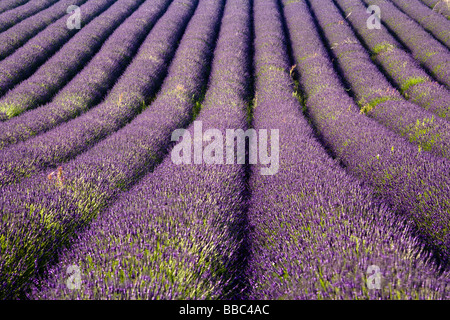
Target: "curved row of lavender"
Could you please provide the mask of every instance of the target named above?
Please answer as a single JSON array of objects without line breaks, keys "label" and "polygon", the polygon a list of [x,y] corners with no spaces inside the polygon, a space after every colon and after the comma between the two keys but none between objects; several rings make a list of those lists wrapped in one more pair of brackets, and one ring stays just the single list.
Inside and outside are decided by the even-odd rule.
[{"label": "curved row of lavender", "polygon": [[99,51],[77,75],[53,97],[51,102],[4,122],[0,122],[0,150],[12,144],[29,139],[85,112],[98,103],[104,98],[108,90],[112,87],[136,53],[145,38],[160,17],[168,7],[170,0],[148,0],[123,22],[105,42]]},{"label": "curved row of lavender", "polygon": [[8,11],[0,15],[0,32],[2,32],[21,21],[43,10],[57,2],[59,0],[34,0],[36,1],[31,1],[23,5]]},{"label": "curved row of lavender", "polygon": [[[122,190],[127,189],[145,173],[152,169],[166,153],[172,132],[191,120],[193,107],[200,97],[208,72],[208,68],[220,22],[220,6],[208,0],[202,0],[202,8],[192,19],[182,39],[160,94],[153,104],[125,127],[99,143],[91,149],[63,166],[60,171],[51,181],[47,179],[48,172],[35,176],[19,185],[4,187],[0,196],[2,222],[0,239],[5,247],[6,254],[0,262],[1,287],[13,285],[12,280],[18,281],[21,285],[29,285],[30,277],[42,272],[47,264],[53,257],[56,250],[69,242],[74,232],[87,225],[100,212],[108,206]],[[161,24],[170,29],[182,24],[187,16],[192,14],[196,6],[196,1],[177,0],[170,5],[167,14],[173,18],[171,25]],[[143,78],[144,74],[140,72],[139,77]],[[149,56],[155,51],[148,51]],[[17,295],[16,291],[8,294]]]},{"label": "curved row of lavender", "polygon": [[0,13],[2,13],[9,10],[13,10],[15,8],[25,4],[25,3],[30,0],[3,0],[0,4]]},{"label": "curved row of lavender", "polygon": [[391,0],[394,4],[410,17],[417,22],[426,30],[432,34],[433,36],[444,44],[449,48],[450,46],[450,21],[445,18],[441,15],[431,10],[425,5],[418,0]]},{"label": "curved row of lavender", "polygon": [[437,12],[441,14],[448,19],[450,19],[450,7],[447,0],[421,0],[421,2],[422,2],[432,9],[432,10]]},{"label": "curved row of lavender", "polygon": [[345,81],[350,85],[353,94],[361,111],[393,131],[405,137],[408,141],[418,144],[422,150],[429,151],[439,156],[450,158],[450,122],[434,115],[434,114],[410,102],[404,100],[401,94],[388,81],[373,62],[368,54],[331,0],[308,0],[312,11],[318,22],[318,26],[324,35],[326,44],[330,49]]},{"label": "curved row of lavender", "polygon": [[300,75],[301,85],[306,94],[306,105],[308,112],[324,143],[344,165],[348,171],[371,185],[379,196],[397,213],[406,217],[414,226],[420,239],[435,251],[437,258],[446,263],[450,256],[450,219],[449,215],[450,207],[449,195],[450,185],[450,161],[420,150],[415,146],[407,142],[401,137],[362,114],[335,73],[332,63],[318,33],[306,3],[286,0],[285,15],[295,58]]},{"label": "curved row of lavender", "polygon": [[[67,26],[67,17],[62,17],[19,48],[12,54],[0,62],[0,96],[5,94],[9,90],[16,84],[29,76],[65,43],[69,39],[78,32],[78,28],[70,29]],[[112,3],[108,0],[91,0],[80,7],[80,11],[84,13],[81,22],[83,26],[107,9]],[[0,119],[5,120],[4,116],[0,114]],[[12,32],[11,29],[5,32]]]},{"label": "curved row of lavender", "polygon": [[26,43],[29,39],[33,37],[42,30],[46,28],[66,14],[67,8],[71,5],[81,5],[88,0],[61,0],[52,6],[18,23],[4,32],[0,33],[0,60],[2,60]]},{"label": "curved row of lavender", "polygon": [[[255,30],[255,69],[257,102],[253,114],[254,128],[280,128],[280,171],[272,176],[258,175],[260,164],[252,168],[253,175],[250,179],[251,199],[248,213],[251,249],[249,266],[247,272],[250,279],[251,299],[444,299],[449,297],[450,281],[447,273],[439,276],[435,265],[430,262],[430,256],[411,235],[405,222],[374,197],[374,192],[351,176],[335,161],[329,157],[301,112],[301,106],[292,94],[293,89],[282,16],[276,0],[255,0],[254,16]],[[370,265],[378,266],[383,277],[381,290],[370,290],[367,285],[370,275],[367,270]],[[290,5],[287,1],[285,10],[289,10]]]},{"label": "curved row of lavender", "polygon": [[[79,242],[63,254],[58,265],[52,271],[52,276],[41,291],[34,294],[33,298],[44,299],[62,299],[69,298],[94,299],[221,299],[243,287],[235,277],[240,273],[239,256],[245,224],[243,211],[245,207],[245,167],[241,165],[198,164],[175,164],[169,155],[153,172],[149,174],[134,188],[122,197],[106,212],[80,237]],[[229,0],[226,5],[213,62],[209,87],[196,121],[201,121],[204,129],[214,128],[225,134],[225,128],[246,128],[248,100],[251,32],[249,1]],[[68,290],[63,281],[67,264],[79,265],[82,276],[81,290]],[[167,113],[179,116],[179,103],[174,107],[160,99],[162,116]],[[199,5],[211,6],[212,0],[203,0]],[[194,124],[187,129],[190,134],[194,135]],[[170,140],[170,132],[165,138]],[[151,124],[156,121],[149,118]]]},{"label": "curved row of lavender", "polygon": [[62,87],[77,74],[80,69],[97,53],[103,43],[111,34],[144,0],[118,0],[114,4],[84,27],[67,42],[49,59],[41,66],[28,78],[15,87],[9,90],[4,96],[0,98],[0,118],[12,118],[28,110],[35,108],[39,105],[46,102]]},{"label": "curved row of lavender", "polygon": [[49,167],[56,166],[87,150],[99,141],[124,126],[145,108],[146,104],[150,102],[155,96],[167,71],[168,66],[177,48],[177,43],[181,37],[194,10],[192,6],[185,6],[183,10],[179,8],[180,2],[175,2],[157,23],[145,40],[134,59],[114,85],[101,103],[73,120],[66,122],[43,134],[0,151],[0,183],[4,185],[12,183],[17,183],[24,177],[32,175]]},{"label": "curved row of lavender", "polygon": [[450,120],[450,92],[446,87],[433,80],[421,67],[418,62],[389,32],[386,28],[376,29],[368,29],[366,22],[367,18],[366,7],[362,4],[360,0],[336,0],[336,2],[355,31],[364,43],[367,49],[371,54],[372,59],[377,62],[391,80],[400,90],[404,97],[410,101],[419,105],[425,109],[430,111],[445,119]]},{"label": "curved row of lavender", "polygon": [[449,52],[448,48],[435,39],[418,24],[398,9],[392,3],[385,0],[361,0],[367,5],[377,5],[383,14],[382,23],[395,33],[398,38],[413,54],[416,59],[440,82],[450,88],[450,65]]}]

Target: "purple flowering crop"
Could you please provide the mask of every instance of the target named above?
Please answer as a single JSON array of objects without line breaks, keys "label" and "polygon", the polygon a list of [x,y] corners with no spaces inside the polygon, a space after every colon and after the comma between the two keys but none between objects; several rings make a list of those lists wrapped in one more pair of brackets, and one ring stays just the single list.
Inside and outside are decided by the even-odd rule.
[{"label": "purple flowering crop", "polygon": [[[79,245],[65,252],[60,263],[51,271],[54,275],[34,297],[38,298],[125,299],[211,299],[226,298],[229,291],[242,285],[234,278],[239,272],[239,250],[241,246],[245,203],[244,167],[239,165],[211,165],[203,164],[196,166],[173,163],[171,157],[167,157],[164,161],[95,221],[90,229],[80,237]],[[212,65],[209,87],[196,120],[202,121],[203,125],[225,131],[226,128],[246,128],[247,104],[250,34],[251,26],[249,22],[250,7],[247,1],[229,0],[226,5]],[[84,283],[82,290],[72,292],[60,284],[67,263],[80,264]],[[219,1],[213,6],[205,1],[200,1],[204,11],[224,2]],[[194,129],[191,125],[187,130],[192,134]],[[106,243],[114,244],[105,250]],[[131,243],[126,246],[117,245],[121,243]]]},{"label": "purple flowering crop", "polygon": [[[372,299],[450,299],[450,101],[448,12],[435,0],[4,0],[0,2],[0,299]],[[380,7],[381,20],[374,16]]]},{"label": "purple flowering crop", "polygon": [[328,45],[331,49],[344,78],[350,85],[353,93],[362,112],[373,118],[390,129],[403,136],[411,142],[417,143],[424,151],[429,151],[439,156],[450,158],[450,123],[426,110],[412,103],[405,101],[401,95],[388,81],[371,60],[369,55],[356,37],[335,6],[332,1],[308,0],[326,39]]},{"label": "purple flowering crop", "polygon": [[[170,139],[171,132],[190,120],[195,102],[200,96],[203,88],[203,81],[198,81],[207,76],[207,68],[219,24],[221,2],[202,1],[203,5],[196,12],[182,39],[158,98],[143,112],[125,127],[64,166],[65,183],[60,186],[46,182],[47,174],[37,176],[17,186],[4,187],[2,197],[2,214],[19,216],[30,211],[35,211],[33,203],[41,197],[38,213],[42,210],[42,214],[50,220],[40,222],[38,215],[31,226],[26,220],[17,219],[11,226],[0,228],[9,231],[16,224],[13,231],[5,236],[9,244],[7,258],[0,263],[4,270],[8,268],[24,268],[15,261],[21,246],[12,244],[22,240],[16,237],[24,231],[22,228],[28,225],[27,239],[34,244],[30,247],[39,246],[34,255],[28,261],[33,261],[37,258],[42,262],[52,256],[45,251],[58,248],[61,243],[67,242],[67,237],[91,220],[114,199],[121,190],[128,189],[143,174],[155,166],[164,154],[164,147]],[[183,20],[192,14],[196,6],[196,1],[192,1],[189,5],[184,0],[172,2],[166,15],[179,19],[171,21],[172,27],[181,25]],[[9,196],[15,191],[19,190],[20,197],[13,198]],[[31,274],[21,277],[23,286],[30,284],[23,281]],[[9,284],[12,280],[5,278],[3,283]],[[44,232],[45,228],[52,228],[53,232]],[[39,272],[44,265],[39,265],[35,271]]]},{"label": "purple flowering crop", "polygon": [[450,19],[450,8],[446,2],[441,0],[421,0],[421,1],[434,11],[435,11],[441,14],[448,19]]},{"label": "purple flowering crop", "polygon": [[173,10],[168,10],[155,26],[147,37],[133,60],[102,102],[82,115],[43,134],[0,151],[0,183],[4,184],[17,183],[25,176],[29,176],[44,169],[49,166],[57,166],[89,148],[102,139],[119,129],[136,116],[156,95],[161,81],[167,72],[168,65],[176,49],[176,44],[181,37],[193,11],[192,6],[181,6],[184,10],[177,8],[181,5],[175,2]]},{"label": "purple flowering crop", "polygon": [[2,32],[24,19],[29,17],[50,6],[54,4],[58,0],[34,0],[36,1],[31,1],[23,5],[8,11],[0,15],[0,32]]},{"label": "purple flowering crop", "polygon": [[[301,112],[301,106],[293,96],[292,80],[289,76],[290,65],[285,48],[286,39],[283,33],[282,17],[275,0],[256,0],[254,9],[255,33],[256,92],[257,100],[253,114],[254,128],[280,127],[280,171],[274,176],[253,175],[250,179],[251,198],[248,216],[250,227],[250,261],[248,269],[252,299],[446,299],[450,288],[449,274],[439,275],[434,264],[429,262],[429,255],[421,251],[405,222],[380,202],[371,188],[361,183],[329,157]],[[368,290],[366,283],[368,276],[366,272],[370,265],[379,265],[383,274],[382,288],[378,290]],[[251,172],[258,172],[257,166]],[[286,4],[287,11],[291,4]]]},{"label": "purple flowering crop", "polygon": [[450,88],[450,53],[448,48],[432,37],[416,22],[403,13],[393,4],[385,0],[361,0],[367,5],[378,5],[383,15],[382,22],[388,27],[413,54],[416,59],[422,64],[427,67],[428,71],[440,82]]},{"label": "purple flowering crop", "polygon": [[402,93],[405,98],[412,102],[417,104],[443,118],[450,120],[450,92],[446,87],[433,80],[408,51],[390,34],[386,28],[376,29],[368,29],[366,23],[367,16],[366,7],[362,4],[360,0],[336,0],[337,5],[341,8],[348,21],[353,27],[355,31],[363,41],[371,55],[372,60],[376,61]]},{"label": "purple flowering crop", "polygon": [[[7,57],[1,49],[0,57],[4,58],[0,63],[0,95],[4,95],[13,86],[28,76],[38,67],[63,44],[79,30],[67,28],[67,17],[63,16],[27,42]],[[83,25],[87,23],[109,7],[112,3],[108,0],[90,0],[79,8],[83,13],[83,17],[82,21]],[[62,7],[58,7],[58,12],[62,11],[65,13],[68,6],[82,1],[68,1],[70,4]],[[15,39],[18,32],[20,36],[21,30],[14,30],[11,28],[4,33],[11,34]],[[8,45],[4,48],[9,48],[7,41],[3,42],[0,38],[0,43]],[[13,39],[15,47],[18,44]],[[63,2],[55,4],[63,5]],[[9,49],[8,54],[13,51]],[[24,25],[24,28],[28,27]]]},{"label": "purple flowering crop", "polygon": [[85,0],[62,0],[50,7],[16,24],[4,32],[0,33],[0,60],[3,60],[21,46],[25,44],[28,40],[66,14],[66,9],[71,5],[81,5],[87,1]]},{"label": "purple flowering crop", "polygon": [[168,5],[171,0],[159,0],[157,1],[147,1],[143,4],[127,19],[123,22],[105,42],[99,51],[73,79],[56,94],[52,101],[34,110],[29,111],[6,122],[0,123],[0,150],[11,144],[22,141],[48,130],[86,111],[100,101],[114,84],[132,59],[144,39]]},{"label": "purple flowering crop", "polygon": [[450,46],[450,21],[434,11],[430,10],[427,6],[423,4],[418,0],[392,0],[392,2],[410,17],[420,24],[426,30],[435,36],[435,38],[439,40],[449,48]]},{"label": "purple flowering crop", "polygon": [[85,26],[66,43],[48,60],[27,79],[22,82],[3,96],[0,100],[0,112],[4,113],[10,118],[18,115],[27,110],[35,108],[36,106],[45,102],[54,95],[57,90],[70,80],[101,46],[103,42],[121,22],[135,10],[144,0],[119,0],[104,12]]},{"label": "purple flowering crop", "polygon": [[441,261],[446,263],[450,256],[450,219],[448,214],[450,209],[449,195],[450,191],[450,161],[444,158],[436,157],[419,149],[364,115],[360,114],[359,109],[345,90],[332,65],[325,47],[322,43],[306,3],[286,0],[284,10],[293,49],[300,75],[301,84],[306,94],[306,105],[308,112],[324,143],[343,164],[346,169],[371,185],[377,194],[399,214],[404,216],[412,222],[421,240],[434,250]]},{"label": "purple flowering crop", "polygon": [[5,0],[0,3],[0,13],[4,13],[3,12],[15,9],[17,7],[24,5],[28,0]]}]

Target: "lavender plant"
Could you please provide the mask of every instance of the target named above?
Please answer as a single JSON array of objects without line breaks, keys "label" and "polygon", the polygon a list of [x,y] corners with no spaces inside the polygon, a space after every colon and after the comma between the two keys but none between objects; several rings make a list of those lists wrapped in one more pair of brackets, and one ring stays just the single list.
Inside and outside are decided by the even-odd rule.
[{"label": "lavender plant", "polygon": [[367,5],[378,5],[383,13],[383,22],[413,54],[416,59],[423,65],[427,67],[428,71],[440,82],[450,88],[450,70],[449,66],[450,62],[450,54],[448,48],[443,45],[433,38],[418,24],[398,9],[390,2],[383,0],[361,0]]},{"label": "lavender plant", "polygon": [[[0,62],[0,95],[4,94],[16,84],[27,77],[33,72],[54,53],[71,37],[79,30],[75,29],[68,29],[66,25],[67,17],[62,17],[18,49],[12,54]],[[79,8],[83,13],[83,25],[88,23],[98,15],[109,7],[112,3],[106,0],[99,0],[93,1],[91,0]],[[17,32],[11,29],[6,32]]]},{"label": "lavender plant", "polygon": [[[160,160],[167,151],[167,145],[170,141],[171,132],[191,119],[193,108],[202,91],[203,83],[208,73],[208,68],[220,21],[222,1],[208,1],[201,2],[186,30],[159,96],[151,106],[121,130],[70,162],[62,166],[65,178],[64,187],[60,188],[46,182],[47,176],[39,175],[18,186],[4,188],[2,195],[2,215],[12,218],[4,220],[14,224],[0,230],[11,230],[5,235],[8,245],[5,258],[0,262],[2,279],[2,285],[11,290],[10,284],[15,280],[26,286],[30,285],[29,280],[31,276],[43,271],[46,264],[62,244],[67,244],[74,232],[85,226],[101,212],[121,191],[129,188],[146,172],[152,169]],[[171,12],[181,20],[173,24],[180,25],[185,11],[191,12],[195,9],[196,1],[187,4],[184,0],[171,3],[166,14]],[[37,215],[34,221],[21,220],[19,212],[26,213],[37,204],[45,217],[55,217],[50,221],[42,222]],[[39,265],[21,278],[14,278],[14,272],[19,273],[31,267],[38,258]],[[30,248],[26,265],[20,265],[20,250]],[[46,228],[56,228],[54,232],[45,232]],[[5,294],[18,294],[4,289]],[[33,199],[29,198],[31,189],[33,194]],[[14,189],[17,195],[11,198]],[[26,239],[20,246],[20,239]]]},{"label": "lavender plant", "polygon": [[25,4],[12,9],[0,15],[0,32],[2,32],[9,28],[13,26],[17,23],[41,11],[54,4],[58,0],[34,0],[36,1],[31,1]]},{"label": "lavender plant", "polygon": [[360,114],[359,109],[348,95],[334,70],[330,59],[317,31],[306,3],[286,0],[284,11],[295,58],[300,75],[301,85],[306,95],[306,108],[325,145],[344,166],[350,172],[373,187],[377,196],[390,205],[396,214],[403,216],[412,224],[419,239],[434,251],[434,257],[445,266],[448,261],[450,251],[449,218],[450,163],[448,159],[436,157],[414,146],[368,117]]},{"label": "lavender plant", "polygon": [[32,109],[47,101],[76,74],[97,51],[112,32],[116,28],[144,1],[142,0],[119,0],[113,4],[110,8],[94,19],[75,35],[66,43],[48,60],[27,79],[23,81],[17,86],[6,93],[0,100],[0,113],[4,113],[9,118],[16,116],[27,110]]},{"label": "lavender plant", "polygon": [[422,2],[432,9],[432,10],[441,14],[448,19],[450,19],[450,8],[449,1],[447,0],[421,0],[421,2]]},{"label": "lavender plant", "polygon": [[156,94],[162,80],[166,74],[168,66],[177,48],[177,45],[194,10],[195,1],[188,6],[175,2],[155,26],[145,40],[136,56],[126,70],[115,84],[104,101],[84,114],[43,134],[0,151],[0,180],[3,184],[18,183],[24,176],[29,176],[42,170],[49,166],[55,166],[72,158],[88,149],[126,124],[142,111],[146,104],[150,102]]},{"label": "lavender plant", "polygon": [[450,21],[434,11],[430,10],[427,6],[423,4],[418,0],[391,0],[394,4],[410,17],[420,24],[426,30],[432,34],[437,39],[447,46],[448,49],[450,46]]},{"label": "lavender plant", "polygon": [[350,85],[353,93],[362,112],[373,118],[390,129],[403,136],[411,142],[417,143],[424,151],[429,151],[439,156],[450,158],[450,123],[438,117],[418,106],[403,99],[401,95],[388,81],[371,60],[369,55],[354,34],[338,10],[331,1],[325,1],[309,0],[313,12],[321,29],[344,78]]},{"label": "lavender plant", "polygon": [[67,7],[71,5],[81,5],[87,1],[85,0],[63,0],[40,12],[35,15],[17,23],[6,31],[0,34],[0,60],[4,59],[24,44],[38,33],[65,15]]},{"label": "lavender plant", "polygon": [[[70,298],[93,299],[210,299],[225,298],[237,283],[234,278],[239,272],[239,251],[245,231],[244,212],[244,167],[240,165],[178,165],[172,162],[171,157],[167,157],[158,167],[129,192],[122,197],[85,232],[73,249],[64,252],[60,263],[51,271],[55,276],[50,278],[41,291],[34,292],[33,298],[44,299],[65,299]],[[208,91],[197,118],[203,125],[225,132],[225,128],[246,127],[249,65],[250,27],[250,7],[248,1],[230,0],[226,5],[213,62]],[[64,265],[69,261],[80,264],[83,273],[81,289],[77,291],[69,290],[59,283],[64,274]],[[117,244],[125,242],[133,244],[129,246],[118,245],[105,250],[105,244],[112,241]],[[190,126],[187,130],[193,135],[194,127]],[[210,6],[205,0],[200,5]],[[136,230],[137,225],[139,230],[130,234],[130,230]]]},{"label": "lavender plant", "polygon": [[79,73],[65,86],[58,92],[51,102],[23,114],[6,122],[0,123],[0,149],[35,136],[79,115],[80,113],[85,112],[98,103],[105,97],[107,90],[112,87],[136,53],[145,38],[169,4],[169,0],[160,0],[158,1],[147,1],[143,4],[128,18],[123,22],[105,42],[99,51]]},{"label": "lavender plant", "polygon": [[[430,261],[430,256],[411,233],[407,223],[376,198],[374,191],[341,168],[338,162],[331,159],[315,136],[314,132],[301,112],[301,106],[293,95],[294,89],[289,72],[290,66],[283,26],[283,18],[276,0],[256,0],[254,5],[256,101],[253,114],[254,128],[279,127],[281,140],[280,171],[272,176],[252,175],[250,179],[251,198],[248,213],[251,248],[247,273],[250,280],[250,299],[445,299],[449,297],[450,282],[447,274],[440,275],[435,264]],[[366,270],[372,265],[379,266],[383,276],[379,288],[370,288],[370,276]],[[306,7],[294,6],[293,1],[286,1],[285,10],[304,19],[307,14]],[[260,165],[252,167],[252,172],[257,172]],[[306,33],[301,25],[297,31]]]},{"label": "lavender plant", "polygon": [[449,106],[450,94],[446,87],[433,80],[425,71],[408,51],[384,28],[377,30],[371,30],[366,27],[365,19],[367,18],[366,9],[360,0],[336,0],[337,4],[359,37],[364,43],[372,58],[383,70],[400,91],[406,99],[434,113],[439,116],[448,120],[450,119],[450,113]]},{"label": "lavender plant", "polygon": [[11,10],[24,4],[29,0],[5,0],[0,3],[0,13],[2,13],[6,11]]},{"label": "lavender plant", "polygon": [[[0,144],[0,299],[449,299],[450,213],[449,107],[447,21],[418,2],[363,0],[128,0],[106,1],[0,0],[0,112]],[[382,25],[368,23],[367,4],[380,5]]]}]

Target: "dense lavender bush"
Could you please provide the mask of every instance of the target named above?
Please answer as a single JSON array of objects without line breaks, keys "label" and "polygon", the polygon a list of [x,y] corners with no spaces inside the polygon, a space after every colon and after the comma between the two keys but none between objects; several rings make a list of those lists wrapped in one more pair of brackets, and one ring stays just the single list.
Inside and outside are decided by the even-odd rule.
[{"label": "dense lavender bush", "polygon": [[392,3],[385,0],[360,0],[369,5],[377,5],[383,13],[383,17],[382,21],[402,42],[413,54],[416,59],[422,64],[427,67],[428,71],[440,82],[450,88],[450,54],[448,48],[443,45],[433,38],[418,24],[398,9]]},{"label": "dense lavender bush", "polygon": [[324,34],[326,41],[332,52],[345,80],[350,84],[353,93],[362,112],[375,119],[382,124],[411,141],[417,143],[423,150],[432,152],[439,156],[450,158],[450,123],[414,104],[403,100],[401,95],[388,81],[371,60],[369,55],[356,37],[331,0],[327,1],[309,0],[312,9]]},{"label": "dense lavender bush", "polygon": [[[36,298],[56,298],[159,299],[214,299],[226,297],[230,289],[239,284],[233,282],[233,276],[239,273],[237,256],[241,243],[241,228],[243,216],[244,167],[240,165],[178,165],[172,162],[171,157],[167,157],[158,167],[96,221],[72,250],[65,252],[59,265],[52,271],[54,275],[48,282],[42,291],[35,294]],[[225,132],[225,128],[242,128],[246,127],[250,34],[250,7],[247,1],[232,0],[227,2],[213,61],[209,88],[197,119],[205,126],[218,129]],[[59,284],[68,260],[79,264],[84,271],[82,288],[77,292],[68,290]],[[130,242],[134,246],[116,246],[105,252],[104,246],[109,240],[108,233],[115,243]],[[111,264],[107,261],[113,257],[120,257],[118,263]],[[188,130],[192,135],[194,129],[191,125]],[[168,104],[164,104],[168,110],[172,107]],[[139,231],[129,234],[138,227]],[[201,0],[200,5],[208,3]],[[95,269],[88,266],[96,265]],[[101,283],[95,279],[102,279]]]},{"label": "dense lavender bush", "polygon": [[390,34],[386,28],[376,29],[371,29],[367,28],[366,21],[367,17],[366,8],[359,0],[335,0],[353,27],[355,31],[363,41],[371,55],[372,60],[376,61],[389,77],[401,92],[406,99],[417,104],[443,118],[450,120],[450,93],[445,86],[441,85],[435,81],[423,70],[419,64],[395,38]]},{"label": "dense lavender bush", "polygon": [[4,13],[0,15],[0,32],[2,32],[24,19],[29,17],[50,6],[54,4],[58,0],[38,0],[34,1],[31,1],[22,6],[20,6],[14,9]]},{"label": "dense lavender bush", "polygon": [[445,0],[421,0],[421,2],[422,2],[432,9],[432,10],[441,14],[447,18],[448,19],[450,19],[450,8],[447,1]]},{"label": "dense lavender bush", "polygon": [[[29,76],[44,62],[68,40],[72,36],[79,30],[75,28],[71,29],[67,28],[67,17],[62,17],[18,49],[12,54],[0,62],[0,95],[2,95],[12,88],[12,86]],[[83,17],[82,21],[83,25],[87,24],[98,15],[108,8],[112,3],[107,0],[91,0],[79,8],[83,13]],[[18,31],[10,29],[6,33]],[[65,6],[64,10],[68,9]]]},{"label": "dense lavender bush", "polygon": [[450,22],[441,15],[429,9],[426,5],[422,4],[419,0],[392,0],[393,3],[402,10],[406,14],[417,22],[428,31],[449,48],[450,46]]},{"label": "dense lavender bush", "polygon": [[[0,299],[450,299],[450,244],[449,73],[448,22],[436,13],[436,1],[422,0],[435,8],[431,10],[415,0],[166,0],[30,0],[0,0]],[[368,27],[367,4],[380,5],[383,28],[372,30]],[[68,5],[81,5],[82,30],[68,27]],[[80,288],[71,288],[70,271],[80,274]],[[229,145],[230,129],[236,131],[232,149]],[[381,274],[380,284],[373,281],[373,270]],[[257,133],[248,142],[241,134]]]},{"label": "dense lavender bush", "polygon": [[[254,9],[255,37],[255,69],[257,102],[254,109],[253,122],[255,129],[280,127],[280,170],[276,175],[268,176],[253,174],[250,180],[251,199],[248,213],[251,249],[248,271],[252,299],[414,299],[418,298],[447,299],[450,282],[445,275],[439,276],[435,265],[429,262],[429,256],[411,235],[403,220],[376,199],[372,190],[351,176],[327,155],[301,111],[301,107],[293,96],[292,80],[289,75],[290,68],[281,14],[275,0],[256,0]],[[378,265],[383,275],[382,286],[379,290],[368,289],[368,275],[367,270],[370,265]],[[256,165],[251,172],[258,172],[260,165]]]},{"label": "dense lavender bush", "polygon": [[18,23],[6,31],[0,34],[0,60],[4,59],[25,43],[39,32],[50,25],[58,19],[65,15],[67,8],[71,5],[81,5],[88,0],[61,0],[52,6],[38,13],[37,14]]},{"label": "dense lavender bush", "polygon": [[103,102],[82,115],[43,134],[0,151],[0,182],[4,184],[17,183],[22,177],[31,175],[44,169],[49,166],[55,166],[85,151],[102,139],[119,129],[136,116],[155,96],[162,80],[166,74],[168,66],[177,48],[177,43],[181,37],[194,10],[193,5],[185,5],[175,2],[172,9],[167,11],[155,26],[145,40],[136,56],[126,70],[115,84]]},{"label": "dense lavender bush", "polygon": [[[47,183],[47,174],[37,176],[18,186],[4,188],[1,196],[2,214],[11,217],[10,225],[0,230],[12,230],[5,235],[8,244],[6,257],[0,262],[3,285],[10,283],[14,278],[13,272],[31,266],[38,257],[39,265],[33,271],[42,271],[45,265],[62,243],[67,243],[74,231],[84,226],[92,219],[123,189],[127,189],[144,173],[153,168],[167,151],[167,145],[170,141],[171,132],[191,119],[193,106],[201,94],[208,70],[212,50],[220,21],[221,2],[202,1],[180,44],[158,99],[141,114],[124,128],[79,157],[63,166],[65,181],[58,187],[58,181]],[[196,1],[192,1],[189,5],[183,0],[171,4],[166,14],[173,15],[181,19],[185,17],[195,9]],[[29,211],[37,202],[44,216],[55,220],[40,221],[38,215],[34,221],[21,220],[20,215]],[[21,239],[27,239],[21,243],[31,250],[25,265],[18,264],[20,257],[16,255],[23,249],[20,244]],[[29,285],[27,276],[18,279],[23,286]],[[46,228],[53,228],[54,232],[45,232]],[[12,268],[10,273],[2,271]],[[174,21],[178,26],[182,21]],[[4,290],[5,294],[15,294]]]},{"label": "dense lavender bush", "polygon": [[64,87],[58,93],[50,102],[34,110],[29,111],[6,122],[0,123],[0,150],[11,144],[22,141],[48,130],[88,110],[100,101],[114,84],[132,59],[144,39],[159,18],[167,8],[170,0],[147,0],[126,20],[122,23],[106,41],[100,50],[78,74]]},{"label": "dense lavender bush", "polygon": [[306,94],[306,107],[311,118],[325,144],[344,165],[346,169],[371,185],[379,196],[398,214],[404,216],[412,223],[420,239],[435,251],[435,256],[444,264],[448,262],[450,251],[449,217],[450,205],[449,197],[450,183],[450,163],[448,159],[436,157],[405,141],[400,137],[359,112],[358,108],[346,92],[335,72],[326,50],[322,43],[306,4],[302,2],[290,2],[286,0],[284,9],[291,41],[300,76],[301,84]]},{"label": "dense lavender bush", "polygon": [[24,4],[30,0],[3,0],[0,4],[0,13],[2,13],[6,11],[11,10]]},{"label": "dense lavender bush", "polygon": [[18,115],[27,110],[32,109],[47,101],[84,66],[97,51],[108,37],[144,0],[119,0],[104,12],[85,26],[66,43],[48,60],[27,79],[11,90],[0,99],[0,113],[5,113],[10,118]]}]

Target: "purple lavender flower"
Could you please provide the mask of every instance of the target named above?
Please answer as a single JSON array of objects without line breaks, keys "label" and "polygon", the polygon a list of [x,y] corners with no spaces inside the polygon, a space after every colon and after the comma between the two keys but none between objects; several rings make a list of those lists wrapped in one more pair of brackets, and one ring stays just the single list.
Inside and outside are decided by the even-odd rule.
[{"label": "purple lavender flower", "polygon": [[344,164],[347,170],[373,187],[377,195],[391,207],[396,214],[404,216],[413,226],[421,242],[435,250],[435,256],[444,264],[448,262],[450,252],[449,215],[450,205],[448,198],[450,187],[450,163],[448,159],[436,157],[407,142],[371,119],[359,113],[359,109],[348,95],[334,70],[325,47],[322,43],[306,4],[302,2],[293,3],[286,0],[284,10],[290,37],[300,76],[300,83],[306,94],[306,108],[325,146],[330,149],[335,157]]},{"label": "purple lavender flower", "polygon": [[413,54],[416,59],[422,64],[427,67],[428,71],[440,82],[450,88],[450,54],[448,48],[432,37],[417,23],[402,12],[392,3],[384,0],[361,0],[368,5],[377,5],[383,13],[382,21],[399,39]]},{"label": "purple lavender flower", "polygon": [[[68,29],[66,23],[67,17],[64,16],[46,28],[19,48],[17,47],[24,43],[16,44],[17,34],[21,34],[22,30],[17,30],[13,28],[8,30],[3,34],[10,34],[13,39],[13,46],[10,46],[8,40],[0,38],[0,43],[6,45],[5,50],[0,49],[0,57],[4,59],[0,63],[0,95],[4,94],[16,84],[28,76],[40,66],[51,55],[72,36],[79,30],[77,29]],[[108,8],[112,3],[106,0],[90,0],[79,8],[83,13],[83,25],[95,18],[99,14]],[[68,1],[64,0],[55,5],[61,5],[65,3],[76,4],[84,2],[84,0],[80,1]],[[63,7],[58,6],[57,11],[63,10],[64,14],[68,6]],[[25,28],[27,24],[18,26]],[[10,54],[16,47],[17,50]],[[8,110],[7,115],[10,115]]]},{"label": "purple lavender flower", "polygon": [[160,0],[156,2],[145,2],[128,18],[123,22],[105,42],[99,51],[73,79],[58,92],[51,102],[25,113],[6,122],[0,123],[0,150],[11,144],[26,140],[38,134],[48,130],[87,111],[101,101],[123,72],[136,53],[146,36],[169,4],[169,0]]},{"label": "purple lavender flower", "polygon": [[123,20],[133,12],[144,0],[122,0],[116,2],[108,9],[85,26],[57,51],[58,52],[47,61],[28,78],[12,89],[0,99],[0,112],[4,112],[10,117],[16,116],[27,110],[32,109],[47,101],[79,71],[84,64],[86,64],[101,46],[103,42]]},{"label": "purple lavender flower", "polygon": [[15,8],[23,5],[29,0],[5,0],[0,3],[0,13],[2,13],[6,11],[15,9]]},{"label": "purple lavender flower", "polygon": [[450,105],[449,107],[450,93],[446,87],[433,80],[414,58],[394,37],[387,28],[375,29],[367,29],[366,22],[367,17],[366,8],[359,0],[336,0],[337,4],[341,9],[346,18],[365,45],[371,55],[371,57],[384,71],[400,91],[406,99],[417,104],[425,109],[430,111],[443,118],[450,119]]}]

